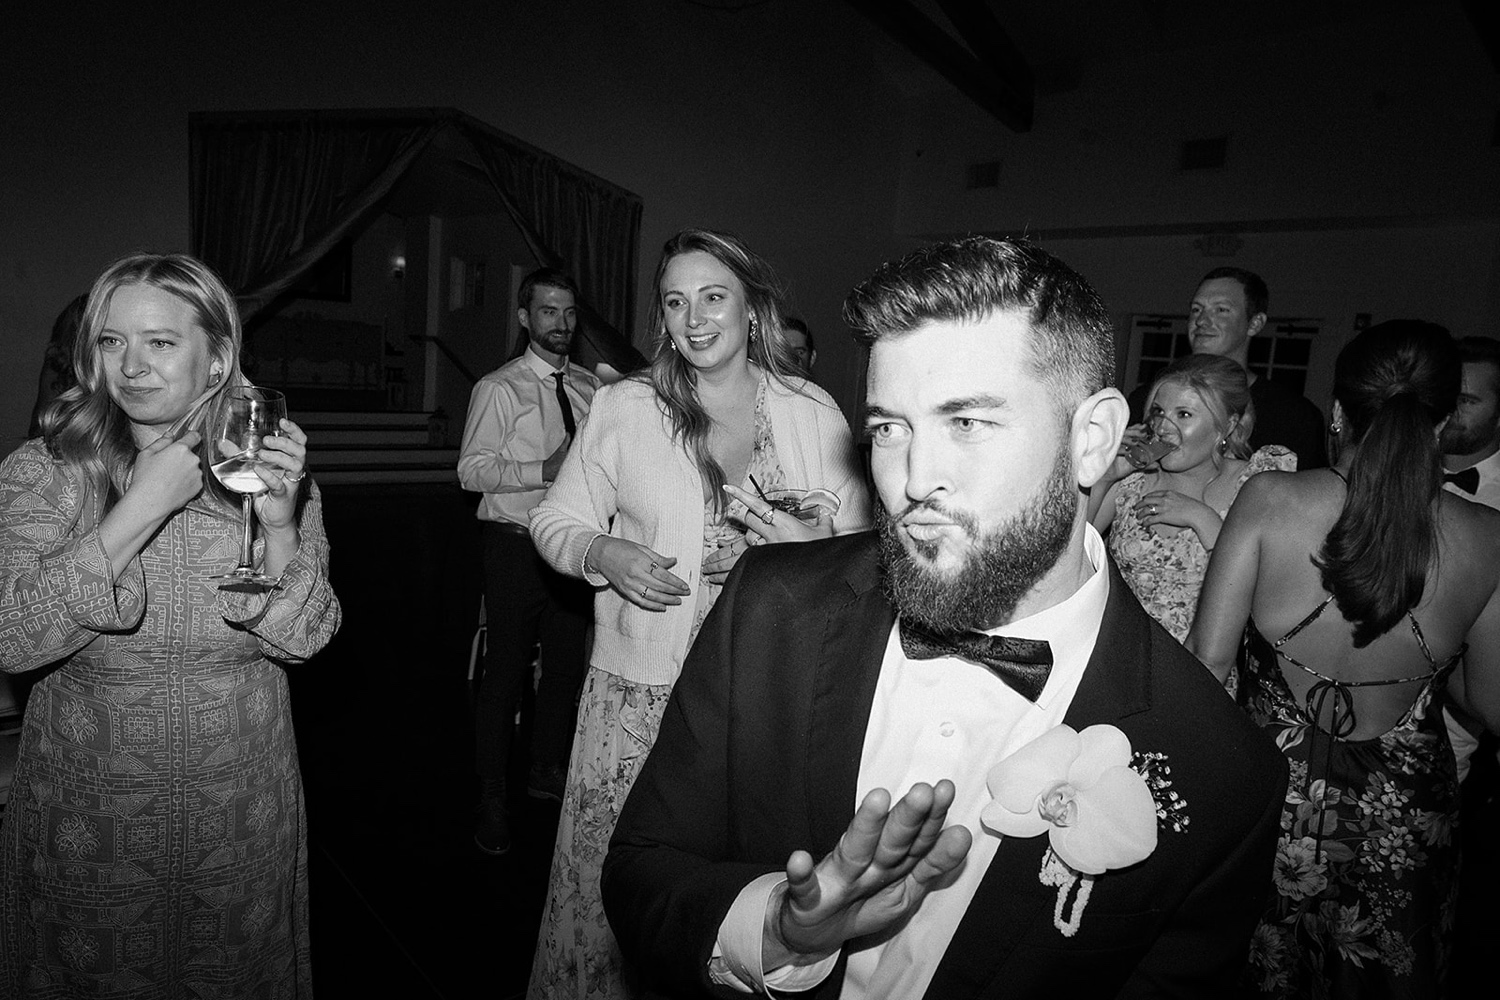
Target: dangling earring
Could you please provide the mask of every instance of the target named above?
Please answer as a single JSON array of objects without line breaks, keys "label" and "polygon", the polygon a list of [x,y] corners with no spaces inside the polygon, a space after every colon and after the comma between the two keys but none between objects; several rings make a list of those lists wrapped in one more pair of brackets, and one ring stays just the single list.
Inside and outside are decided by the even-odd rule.
[{"label": "dangling earring", "polygon": [[1336,437],[1342,433],[1343,427],[1342,422],[1335,420],[1329,426],[1330,433]]},{"label": "dangling earring", "polygon": [[756,318],[753,314],[749,322],[749,339],[753,344],[758,338],[758,326]]}]

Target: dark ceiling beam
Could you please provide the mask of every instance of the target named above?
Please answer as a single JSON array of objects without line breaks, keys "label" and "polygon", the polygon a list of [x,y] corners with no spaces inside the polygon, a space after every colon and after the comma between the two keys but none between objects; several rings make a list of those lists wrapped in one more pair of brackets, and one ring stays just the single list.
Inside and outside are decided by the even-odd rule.
[{"label": "dark ceiling beam", "polygon": [[1035,79],[1027,61],[984,0],[938,0],[938,4],[968,46],[983,64],[998,75],[1005,83],[1017,91],[1029,95],[1034,93]]},{"label": "dark ceiling beam", "polygon": [[[967,29],[955,21],[955,25],[976,45],[980,59],[906,0],[846,0],[850,4],[957,87],[982,108],[1015,132],[1029,132],[1033,118],[1033,91],[1029,83],[1032,73],[988,10],[962,14]],[[954,3],[954,7],[981,7],[983,0],[970,0],[968,4]],[[1015,53],[1015,65],[1000,55],[1001,51]],[[992,67],[1006,65],[1004,72]],[[941,4],[947,10],[949,3]]]}]

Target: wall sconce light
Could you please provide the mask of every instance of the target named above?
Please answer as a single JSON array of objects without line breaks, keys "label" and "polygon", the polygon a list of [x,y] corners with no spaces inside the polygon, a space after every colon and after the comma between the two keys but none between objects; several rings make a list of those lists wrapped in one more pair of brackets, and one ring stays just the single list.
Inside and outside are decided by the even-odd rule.
[{"label": "wall sconce light", "polygon": [[401,280],[404,276],[406,265],[406,258],[402,255],[394,255],[391,260],[391,277],[396,280]]}]

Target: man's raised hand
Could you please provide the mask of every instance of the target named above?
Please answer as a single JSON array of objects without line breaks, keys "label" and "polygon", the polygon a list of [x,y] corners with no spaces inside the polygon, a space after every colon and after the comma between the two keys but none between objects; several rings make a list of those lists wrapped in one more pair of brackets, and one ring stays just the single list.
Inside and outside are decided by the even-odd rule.
[{"label": "man's raised hand", "polygon": [[774,892],[768,905],[763,940],[763,968],[770,970],[801,959],[822,957],[840,948],[846,940],[883,930],[912,912],[939,878],[956,869],[967,855],[973,836],[963,826],[943,827],[956,792],[952,781],[942,780],[935,787],[922,783],[915,784],[892,809],[888,791],[876,788],[866,795],[836,848],[815,865],[807,851],[796,851],[787,862],[787,883]]}]

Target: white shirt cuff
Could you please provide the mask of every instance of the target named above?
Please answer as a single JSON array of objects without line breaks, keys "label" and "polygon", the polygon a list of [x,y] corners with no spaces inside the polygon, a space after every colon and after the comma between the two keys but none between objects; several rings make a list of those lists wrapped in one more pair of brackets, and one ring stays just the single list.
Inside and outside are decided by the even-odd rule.
[{"label": "white shirt cuff", "polygon": [[752,881],[736,897],[720,926],[709,965],[709,975],[712,982],[746,993],[770,993],[772,989],[803,991],[819,984],[832,972],[840,953],[836,951],[809,964],[790,964],[768,971],[762,969],[762,945],[767,910],[774,890],[787,880],[781,872],[771,872]]}]

